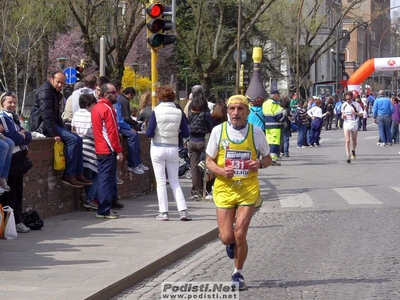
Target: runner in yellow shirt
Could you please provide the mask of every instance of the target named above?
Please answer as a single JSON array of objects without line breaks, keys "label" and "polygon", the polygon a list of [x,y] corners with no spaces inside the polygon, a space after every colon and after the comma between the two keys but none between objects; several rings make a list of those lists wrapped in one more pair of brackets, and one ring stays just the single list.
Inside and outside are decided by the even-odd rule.
[{"label": "runner in yellow shirt", "polygon": [[[248,251],[248,247],[246,239],[247,232],[255,209],[255,203],[259,196],[259,186],[257,177],[259,168],[271,166],[272,162],[269,146],[265,138],[264,132],[258,127],[248,123],[247,118],[250,112],[247,97],[240,95],[230,97],[227,104],[230,123],[226,122],[214,127],[209,140],[206,151],[207,156],[206,161],[207,167],[216,177],[214,185],[213,196],[217,209],[217,218],[220,239],[226,246],[227,253],[230,258],[234,259],[235,267],[232,277],[232,285],[238,285],[240,290],[247,289],[242,272],[243,267]],[[262,157],[261,161],[257,157]]]}]

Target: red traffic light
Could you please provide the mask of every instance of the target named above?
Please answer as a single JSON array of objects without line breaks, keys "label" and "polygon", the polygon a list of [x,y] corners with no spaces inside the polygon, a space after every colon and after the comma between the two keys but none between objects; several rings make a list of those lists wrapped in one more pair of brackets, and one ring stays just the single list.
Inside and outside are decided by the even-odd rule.
[{"label": "red traffic light", "polygon": [[146,10],[147,14],[151,17],[153,18],[157,18],[157,17],[161,16],[164,11],[164,5],[160,4],[151,4]]}]

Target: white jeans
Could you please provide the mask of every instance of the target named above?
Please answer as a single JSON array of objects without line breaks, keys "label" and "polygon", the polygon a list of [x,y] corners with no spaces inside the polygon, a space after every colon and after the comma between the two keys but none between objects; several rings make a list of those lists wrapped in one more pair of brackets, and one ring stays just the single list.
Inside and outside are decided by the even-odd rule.
[{"label": "white jeans", "polygon": [[179,182],[179,178],[178,174],[179,164],[178,147],[171,147],[151,146],[150,154],[155,175],[157,184],[157,193],[159,205],[159,212],[168,212],[168,198],[166,182],[166,174],[165,169],[167,170],[169,183],[171,188],[177,205],[178,211],[186,210],[187,208],[185,198],[181,187]]}]

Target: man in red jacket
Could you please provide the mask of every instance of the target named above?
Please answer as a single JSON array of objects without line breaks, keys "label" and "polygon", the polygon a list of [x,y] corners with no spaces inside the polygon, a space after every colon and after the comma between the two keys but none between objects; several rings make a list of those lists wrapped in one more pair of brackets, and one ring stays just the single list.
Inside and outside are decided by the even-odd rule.
[{"label": "man in red jacket", "polygon": [[107,83],[101,86],[100,93],[100,98],[92,110],[91,114],[92,120],[93,132],[95,143],[95,150],[98,162],[98,198],[99,204],[96,218],[116,219],[120,216],[116,213],[111,211],[113,195],[117,194],[116,176],[117,164],[117,160],[123,161],[122,147],[119,140],[118,127],[115,109],[111,106],[117,102],[116,89],[111,83]]}]

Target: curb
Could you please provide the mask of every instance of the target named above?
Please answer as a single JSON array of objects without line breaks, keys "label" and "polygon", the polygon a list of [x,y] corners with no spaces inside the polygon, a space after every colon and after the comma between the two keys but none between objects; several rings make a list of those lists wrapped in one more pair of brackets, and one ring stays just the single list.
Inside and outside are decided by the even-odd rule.
[{"label": "curb", "polygon": [[218,237],[218,227],[215,228],[204,234],[190,241],[186,244],[174,250],[168,254],[151,263],[145,267],[122,279],[104,288],[92,295],[86,298],[86,300],[108,300],[143,280],[146,278],[151,276],[161,269],[165,268],[199,248],[205,244],[212,241]]}]

